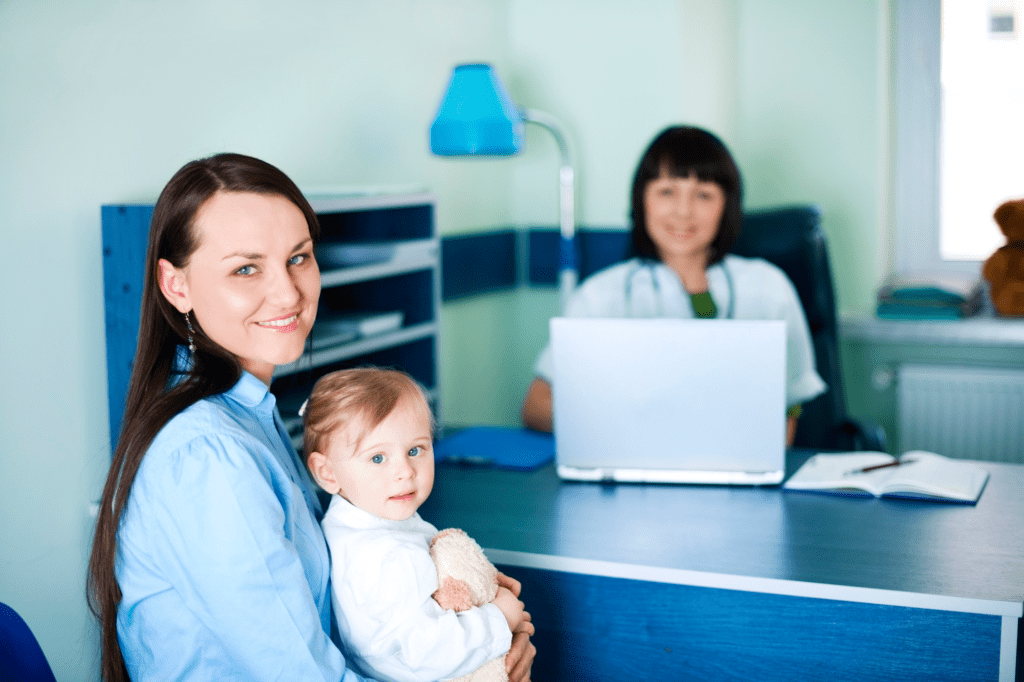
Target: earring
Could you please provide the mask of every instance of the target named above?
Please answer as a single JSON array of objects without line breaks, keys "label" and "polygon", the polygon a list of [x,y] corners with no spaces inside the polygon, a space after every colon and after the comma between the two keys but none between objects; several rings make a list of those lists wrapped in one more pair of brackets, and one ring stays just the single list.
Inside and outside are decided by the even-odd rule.
[{"label": "earring", "polygon": [[193,337],[194,330],[190,320],[189,314],[187,311],[184,315],[188,331],[188,347],[190,352],[194,353],[196,349]]}]

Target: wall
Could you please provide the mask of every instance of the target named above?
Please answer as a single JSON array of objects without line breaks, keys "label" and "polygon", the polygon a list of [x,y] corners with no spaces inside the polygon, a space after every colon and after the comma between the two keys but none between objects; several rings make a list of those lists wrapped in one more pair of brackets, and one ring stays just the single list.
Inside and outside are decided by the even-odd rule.
[{"label": "wall", "polygon": [[[633,171],[646,143],[665,126],[683,121],[704,125],[729,138],[734,126],[736,93],[736,2],[707,3],[700,0],[647,0],[628,4],[617,0],[511,0],[509,18],[509,68],[501,73],[518,105],[553,114],[564,125],[570,144],[577,176],[577,224],[592,227],[623,228],[628,222],[628,200]],[[461,326],[460,353],[442,367],[456,389],[445,394],[445,419],[458,423],[518,424],[520,407],[537,355],[547,340],[547,319],[558,313],[558,296],[554,290],[521,289],[492,325]],[[550,132],[529,124],[525,152],[507,162],[511,168],[511,223],[522,226],[557,225],[559,153]],[[481,372],[491,376],[498,372],[508,383],[491,386],[477,382]],[[476,300],[448,308],[463,315],[463,309],[487,307],[487,302]],[[479,400],[481,394],[493,396],[490,402]],[[465,311],[467,321],[476,314]]]},{"label": "wall", "polygon": [[[502,74],[518,104],[552,113],[564,123],[577,161],[577,223],[589,227],[625,227],[628,223],[628,193],[637,159],[654,134],[668,124],[689,123],[705,126],[719,134],[735,154],[744,174],[747,208],[814,201],[823,207],[823,227],[830,242],[839,311],[844,316],[870,313],[876,290],[892,262],[890,189],[890,4],[884,0],[839,0],[823,3],[801,0],[648,0],[640,4],[608,0],[511,0],[509,18],[509,69]],[[558,313],[558,298],[554,290],[522,290],[513,305],[520,315],[488,327],[465,326],[460,344],[469,351],[443,368],[459,391],[446,394],[446,417],[458,423],[515,424],[536,355],[547,341],[547,319]],[[536,126],[527,126],[527,151],[510,161],[512,222],[518,226],[556,225],[558,214],[557,179],[558,152],[551,135]],[[504,375],[512,383],[496,386],[475,382],[480,373]],[[481,394],[496,396],[490,403],[478,400]],[[473,300],[474,310],[488,304]]]},{"label": "wall", "polygon": [[889,3],[878,0],[837,0],[819,3],[796,0],[743,0],[739,30],[740,60],[738,130],[736,142],[738,161],[745,175],[748,206],[814,202],[823,207],[823,228],[828,238],[837,290],[837,303],[840,314],[865,314],[873,311],[875,292],[891,261],[890,154],[889,118],[890,100],[890,44]]},{"label": "wall", "polygon": [[429,156],[426,133],[454,62],[505,59],[508,5],[503,0],[302,0],[298,2],[154,2],[147,0],[46,2],[8,0],[0,4],[0,247],[6,265],[0,270],[5,324],[0,325],[0,556],[0,599],[20,612],[37,634],[60,680],[90,680],[95,663],[95,633],[84,602],[86,560],[91,536],[87,506],[97,498],[109,459],[105,386],[105,360],[99,213],[100,204],[153,199],[173,172],[190,158],[224,150],[244,151],[276,163],[302,186],[426,184],[443,197],[437,214],[443,231],[454,232],[508,222],[508,166],[502,163],[450,164]]},{"label": "wall", "polygon": [[[0,331],[0,599],[25,615],[62,680],[89,680],[95,669],[95,633],[84,603],[84,573],[90,538],[87,506],[98,498],[108,459],[99,205],[153,198],[173,172],[190,158],[232,148],[262,157],[280,166],[306,188],[343,185],[427,186],[438,194],[438,223],[443,234],[555,222],[557,153],[544,131],[530,130],[524,156],[500,160],[447,160],[428,155],[426,132],[453,63],[491,60],[505,78],[517,102],[559,116],[571,134],[579,172],[579,222],[591,226],[625,226],[630,175],[643,147],[655,132],[671,122],[690,121],[715,129],[735,151],[745,171],[750,206],[810,199],[824,203],[844,311],[864,308],[886,256],[886,0],[781,0],[648,0],[630,3],[608,0],[311,0],[55,1],[5,0],[0,5],[0,247],[6,261],[0,273],[5,323]],[[557,301],[554,291],[523,290],[459,301],[442,310],[441,391],[446,421],[512,424]]]}]

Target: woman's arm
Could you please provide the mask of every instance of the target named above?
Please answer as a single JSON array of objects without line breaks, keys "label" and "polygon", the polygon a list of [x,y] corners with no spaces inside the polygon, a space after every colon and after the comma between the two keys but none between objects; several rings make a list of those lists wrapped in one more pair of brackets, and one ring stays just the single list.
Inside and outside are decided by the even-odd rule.
[{"label": "woman's arm", "polygon": [[525,426],[538,431],[553,432],[553,397],[551,385],[543,379],[536,377],[529,386],[522,409],[522,419]]},{"label": "woman's arm", "polygon": [[340,651],[330,642],[326,546],[299,490],[284,473],[254,452],[260,446],[224,437],[198,437],[172,451],[150,452],[134,484],[119,537],[118,578],[123,597],[119,635],[132,680],[216,679],[221,673],[257,681],[287,678],[329,681],[362,679],[347,669]]}]

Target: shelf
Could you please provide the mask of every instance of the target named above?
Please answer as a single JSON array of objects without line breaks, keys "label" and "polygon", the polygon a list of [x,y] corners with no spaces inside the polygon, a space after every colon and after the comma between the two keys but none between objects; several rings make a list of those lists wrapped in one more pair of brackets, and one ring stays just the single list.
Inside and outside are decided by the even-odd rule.
[{"label": "shelf", "polygon": [[307,197],[311,205],[318,214],[325,213],[376,210],[394,208],[402,208],[415,205],[434,205],[436,198],[433,193],[427,192],[401,193],[383,193],[323,194],[312,192]]},{"label": "shelf", "polygon": [[1024,346],[1024,319],[1012,319],[983,316],[957,320],[890,320],[873,317],[857,317],[843,318],[840,323],[841,335],[848,340],[862,340],[885,343],[940,345],[1013,346]]},{"label": "shelf", "polygon": [[323,348],[314,348],[312,355],[305,353],[293,364],[278,366],[274,374],[275,379],[351,358],[398,346],[435,335],[438,327],[434,321],[404,328],[397,332],[362,338],[349,343]]},{"label": "shelf", "polygon": [[393,245],[394,252],[391,258],[385,262],[328,269],[324,267],[321,271],[321,287],[326,288],[370,280],[380,279],[406,273],[433,269],[439,265],[440,248],[438,239],[424,239]]}]

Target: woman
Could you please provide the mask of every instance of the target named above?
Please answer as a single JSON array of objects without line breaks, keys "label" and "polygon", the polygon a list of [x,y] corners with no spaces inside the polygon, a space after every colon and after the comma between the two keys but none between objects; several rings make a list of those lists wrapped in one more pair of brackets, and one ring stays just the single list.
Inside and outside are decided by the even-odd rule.
[{"label": "woman", "polygon": [[[782,271],[762,259],[747,259],[729,254],[742,225],[742,185],[738,167],[724,144],[713,134],[695,127],[670,127],[660,133],[644,153],[635,174],[632,191],[631,258],[591,276],[574,294],[565,314],[574,317],[657,317],[759,319],[781,319],[787,322],[787,444],[792,444],[801,404],[824,392],[826,386],[815,370],[813,351],[804,314],[794,288]],[[549,346],[542,351],[535,366],[536,375],[527,392],[522,411],[523,421],[529,428],[552,431],[552,370]]]},{"label": "woman", "polygon": [[[321,278],[311,247],[319,232],[317,217],[297,187],[277,168],[248,156],[226,154],[188,163],[168,182],[155,207],[151,225],[138,343],[121,434],[102,497],[90,566],[90,605],[102,625],[102,675],[107,681],[134,679],[355,680],[332,637],[328,552],[317,518],[323,514],[311,484],[284,431],[269,386],[275,366],[295,361],[301,354],[316,314]],[[510,654],[513,680],[528,680],[534,652],[529,625],[516,635]],[[518,594],[518,583],[506,578],[507,586]]]}]

